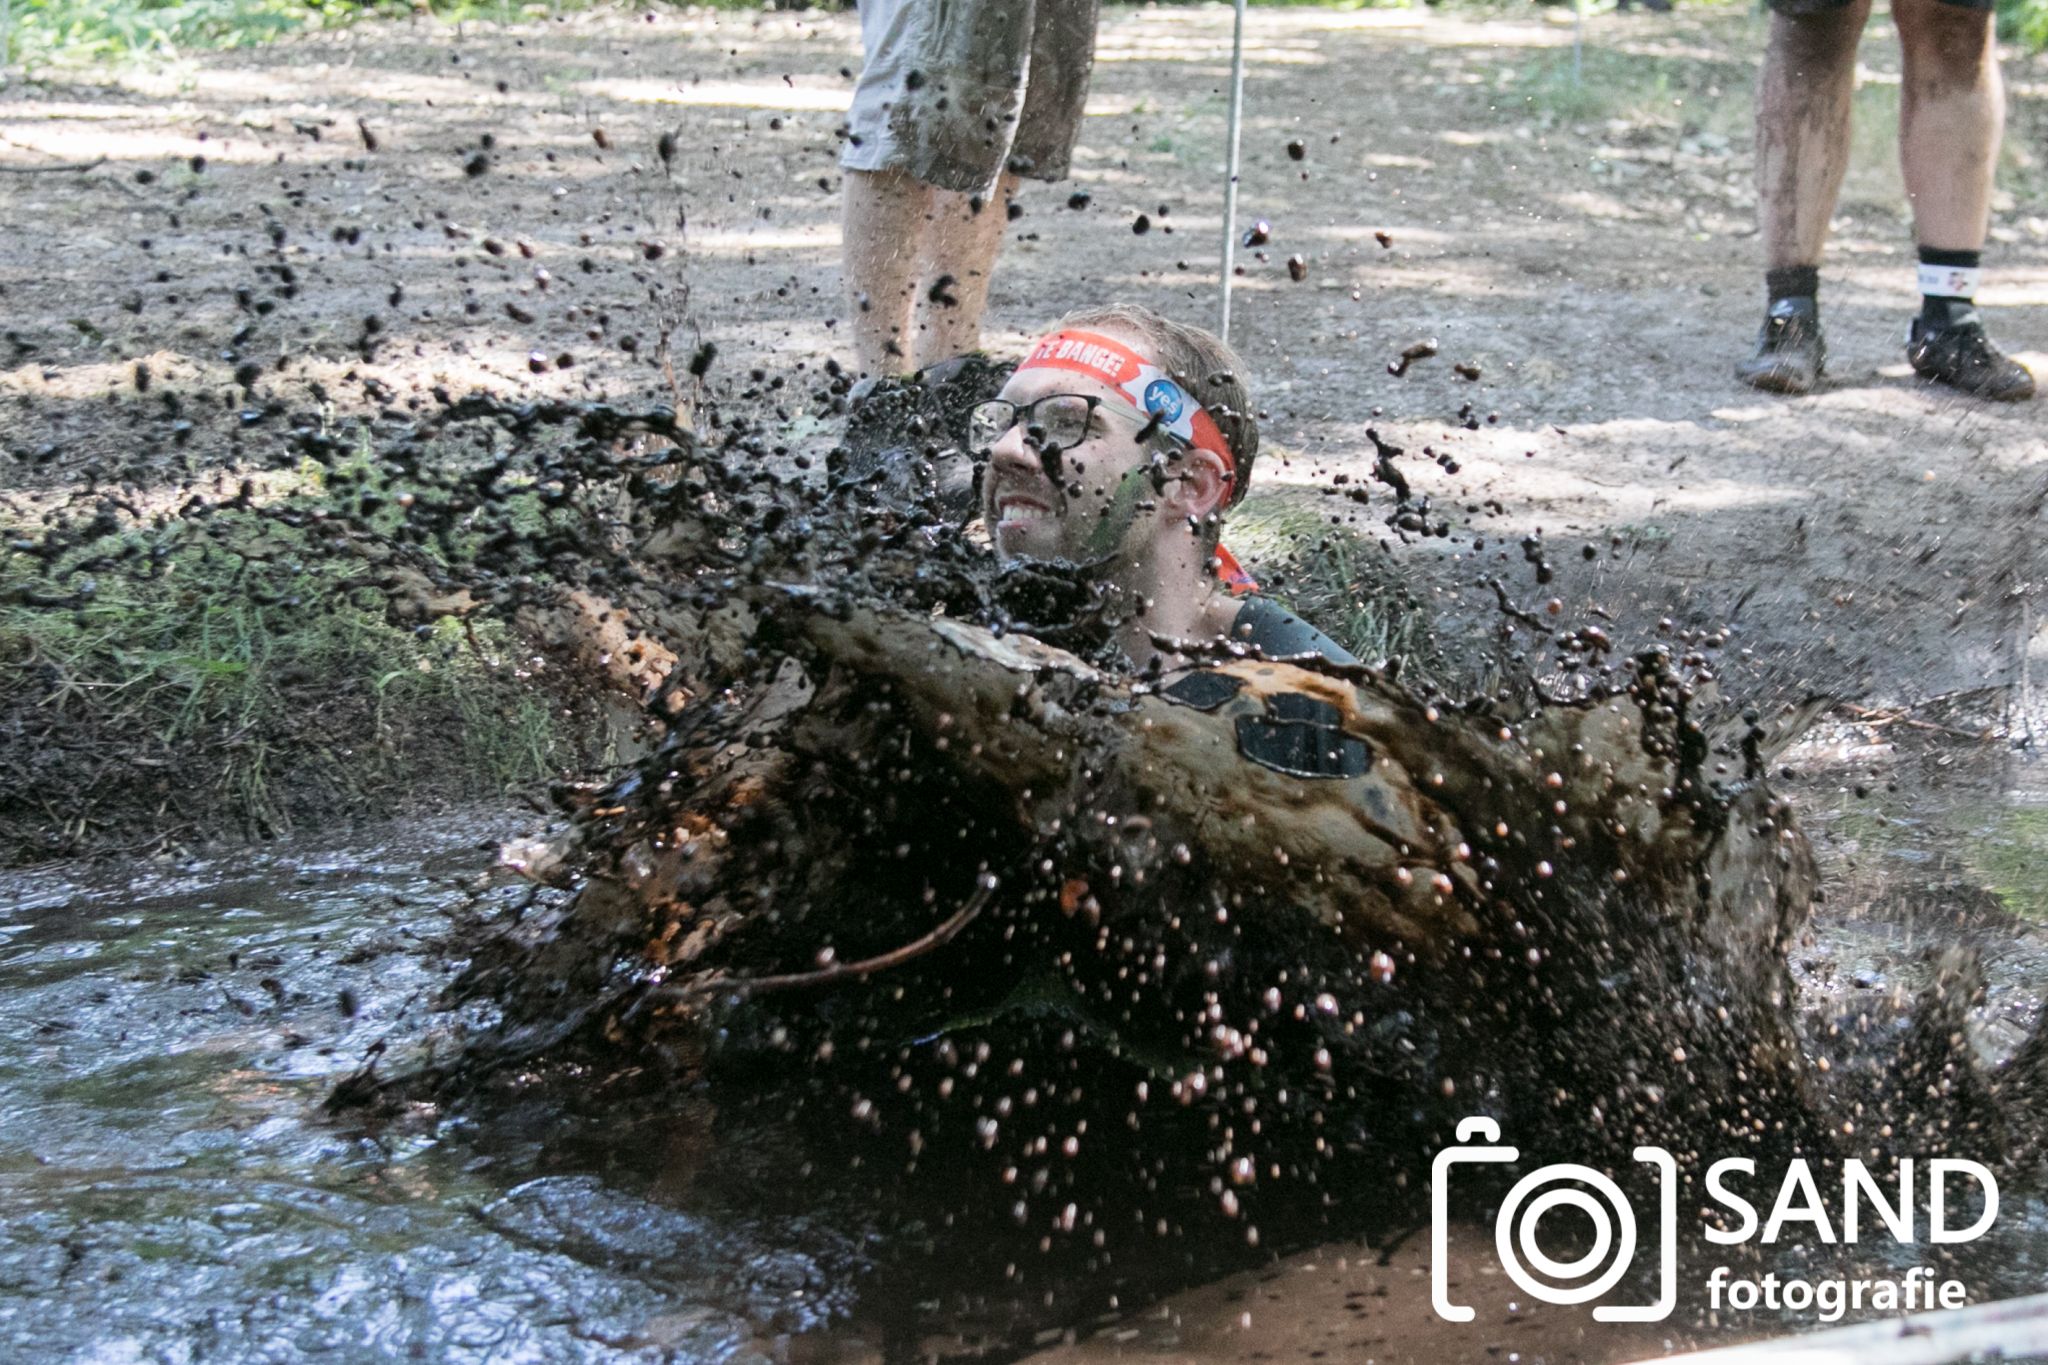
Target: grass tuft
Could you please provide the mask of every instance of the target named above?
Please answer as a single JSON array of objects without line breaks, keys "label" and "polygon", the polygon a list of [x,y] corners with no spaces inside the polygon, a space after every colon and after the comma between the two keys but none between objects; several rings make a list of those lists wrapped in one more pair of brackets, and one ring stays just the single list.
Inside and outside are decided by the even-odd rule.
[{"label": "grass tuft", "polygon": [[[80,63],[139,58],[173,58],[191,51],[251,46],[308,28],[338,27],[369,17],[403,18],[426,12],[446,21],[511,23],[544,20],[567,10],[587,7],[591,0],[12,0],[12,26],[0,35],[0,68],[16,62],[30,69],[53,62]],[[694,0],[714,8],[761,8],[748,0]]]},{"label": "grass tuft", "polygon": [[[323,553],[309,535],[254,510],[216,513],[201,535],[109,534],[77,546],[48,578],[28,556],[0,557],[0,734],[0,846],[32,859],[105,846],[125,834],[233,827],[258,836],[283,832],[303,818],[371,811],[409,800],[484,798],[591,766],[602,725],[571,725],[560,703],[529,674],[516,638],[499,622],[444,619],[427,628],[392,623],[382,590],[364,580],[362,563]],[[28,527],[24,519],[0,527],[9,538]]]},{"label": "grass tuft", "polygon": [[2013,914],[2040,924],[2048,924],[2048,809],[2018,808],[1999,812],[1992,827],[1968,845],[1968,858],[1986,880],[1990,889]]},{"label": "grass tuft", "polygon": [[1442,657],[1427,614],[1396,577],[1393,563],[1373,541],[1349,527],[1333,526],[1297,497],[1252,494],[1232,517],[1225,539],[1261,584],[1262,591],[1326,633],[1365,662],[1378,663],[1397,656],[1429,678],[1442,676]]}]

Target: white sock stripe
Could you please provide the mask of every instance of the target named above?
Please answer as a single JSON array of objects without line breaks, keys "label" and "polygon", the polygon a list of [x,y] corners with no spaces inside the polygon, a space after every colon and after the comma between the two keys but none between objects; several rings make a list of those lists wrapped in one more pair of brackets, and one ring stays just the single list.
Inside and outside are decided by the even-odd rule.
[{"label": "white sock stripe", "polygon": [[1918,267],[1918,285],[1920,294],[1926,296],[1974,299],[1981,272],[1979,267],[1961,267],[1920,263]]}]

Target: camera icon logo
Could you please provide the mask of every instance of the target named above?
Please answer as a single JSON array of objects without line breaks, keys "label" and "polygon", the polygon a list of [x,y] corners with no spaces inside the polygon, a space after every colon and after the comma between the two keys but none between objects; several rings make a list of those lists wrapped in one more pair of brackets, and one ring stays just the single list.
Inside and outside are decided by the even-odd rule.
[{"label": "camera icon logo", "polygon": [[[1583,1304],[1607,1294],[1633,1266],[1639,1240],[1635,1210],[1617,1184],[1604,1173],[1577,1163],[1558,1163],[1532,1170],[1513,1185],[1496,1214],[1495,1241],[1500,1265],[1521,1290],[1537,1300],[1560,1305]],[[1488,1117],[1468,1117],[1457,1124],[1456,1145],[1439,1151],[1432,1167],[1432,1303],[1438,1315],[1451,1322],[1470,1322],[1476,1310],[1448,1301],[1448,1179],[1451,1167],[1460,1164],[1517,1162],[1518,1148],[1499,1145],[1500,1126]],[[1677,1170],[1673,1155],[1659,1147],[1637,1146],[1633,1159],[1657,1169],[1659,1188],[1657,1297],[1651,1304],[1594,1306],[1592,1316],[1600,1322],[1657,1322],[1669,1316],[1676,1303]],[[1543,1252],[1536,1235],[1543,1216],[1560,1207],[1576,1210],[1593,1224],[1593,1246],[1575,1259],[1561,1261]],[[1534,1277],[1531,1266],[1551,1282]]]}]

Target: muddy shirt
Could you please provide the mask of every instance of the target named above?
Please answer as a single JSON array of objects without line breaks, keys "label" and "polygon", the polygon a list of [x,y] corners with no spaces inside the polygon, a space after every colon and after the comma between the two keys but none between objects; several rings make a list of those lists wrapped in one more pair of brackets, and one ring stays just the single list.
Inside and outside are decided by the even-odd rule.
[{"label": "muddy shirt", "polygon": [[1280,659],[1307,654],[1318,654],[1334,662],[1355,663],[1360,662],[1334,640],[1299,617],[1265,597],[1255,594],[1247,597],[1234,620],[1232,639],[1260,649],[1268,658]]},{"label": "muddy shirt", "polygon": [[[1340,711],[1326,699],[1302,693],[1277,693],[1259,701],[1246,697],[1240,678],[1213,670],[1196,669],[1161,690],[1161,696],[1178,704],[1212,712],[1225,708],[1235,713],[1234,728],[1242,759],[1298,778],[1355,778],[1367,772],[1371,757],[1365,741],[1344,732]],[[1339,664],[1360,662],[1331,638],[1267,598],[1255,595],[1246,598],[1234,621],[1233,638],[1279,660],[1314,653]]]}]

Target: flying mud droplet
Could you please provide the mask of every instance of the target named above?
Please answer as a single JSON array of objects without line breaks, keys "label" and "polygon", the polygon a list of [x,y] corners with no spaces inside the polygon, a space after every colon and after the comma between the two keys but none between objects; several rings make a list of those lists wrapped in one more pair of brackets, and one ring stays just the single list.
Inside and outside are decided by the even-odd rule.
[{"label": "flying mud droplet", "polygon": [[1389,374],[1398,377],[1405,375],[1410,365],[1415,361],[1435,356],[1439,349],[1438,344],[1434,337],[1413,343],[1404,349],[1397,360],[1388,363],[1387,370]]},{"label": "flying mud droplet", "polygon": [[1241,245],[1247,248],[1263,247],[1271,241],[1271,225],[1266,219],[1259,219],[1242,236]]},{"label": "flying mud droplet", "polygon": [[1287,272],[1291,280],[1298,283],[1305,281],[1308,275],[1307,261],[1302,254],[1294,254],[1289,257],[1286,263]]}]

